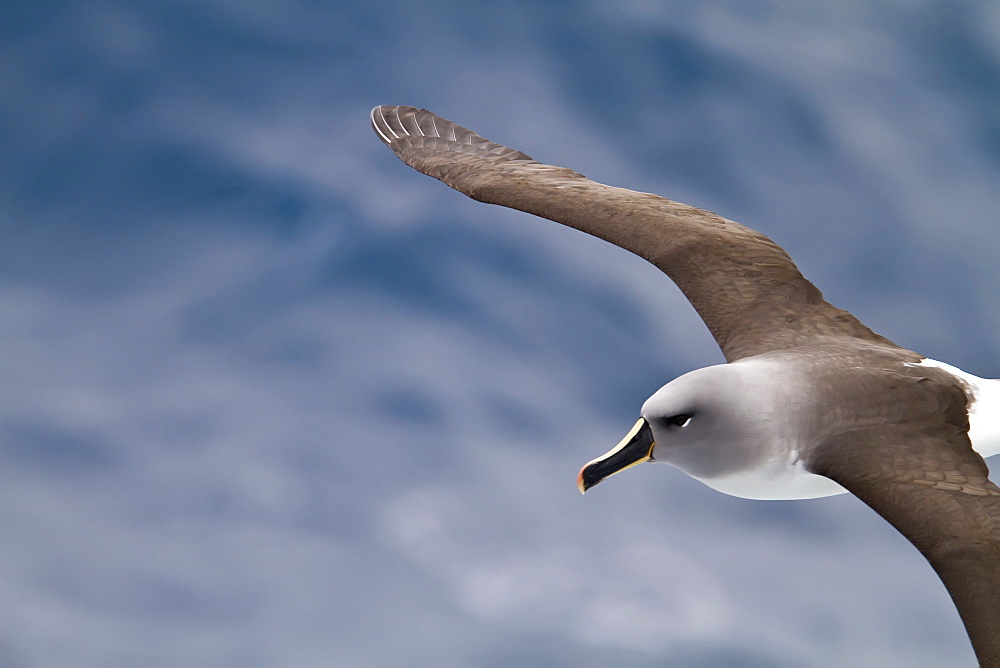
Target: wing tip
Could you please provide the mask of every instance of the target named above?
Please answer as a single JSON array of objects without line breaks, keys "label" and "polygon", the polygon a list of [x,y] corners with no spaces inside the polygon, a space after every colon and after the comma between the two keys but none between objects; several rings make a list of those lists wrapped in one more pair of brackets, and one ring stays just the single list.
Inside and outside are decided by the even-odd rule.
[{"label": "wing tip", "polygon": [[372,127],[383,143],[391,146],[393,141],[400,138],[393,130],[386,117],[386,113],[394,113],[398,116],[398,112],[401,107],[390,105],[378,105],[373,108],[370,113],[370,118]]},{"label": "wing tip", "polygon": [[370,117],[373,128],[383,142],[390,144],[395,141],[414,136],[429,136],[423,130],[419,123],[422,117],[436,118],[432,112],[407,105],[378,105],[371,110]]},{"label": "wing tip", "polygon": [[370,117],[372,128],[379,137],[381,141],[398,153],[402,148],[414,146],[413,141],[424,141],[416,138],[431,138],[442,140],[433,145],[440,147],[446,146],[457,152],[475,154],[509,160],[534,161],[526,154],[489,140],[466,128],[424,109],[402,105],[378,105],[371,110]]}]

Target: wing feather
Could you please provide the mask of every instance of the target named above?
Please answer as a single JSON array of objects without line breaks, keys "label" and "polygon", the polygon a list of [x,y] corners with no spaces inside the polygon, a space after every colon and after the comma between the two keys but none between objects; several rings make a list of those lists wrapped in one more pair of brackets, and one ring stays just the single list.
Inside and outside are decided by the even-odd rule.
[{"label": "wing feather", "polygon": [[1000,489],[988,479],[988,469],[982,458],[973,450],[960,418],[918,425],[904,424],[858,430],[836,436],[819,448],[810,469],[838,482],[887,520],[924,555],[944,583],[961,616],[981,666],[1000,666]]},{"label": "wing feather", "polygon": [[379,137],[408,165],[443,182],[474,199],[521,210],[570,226],[629,250],[657,266],[677,284],[705,322],[729,361],[749,356],[815,342],[822,337],[853,337],[891,346],[891,342],[868,329],[851,314],[827,303],[814,285],[804,278],[786,252],[763,234],[712,213],[654,195],[599,184],[571,170],[537,162],[524,153],[496,143],[425,110],[402,106],[379,106],[371,112],[372,125]]}]

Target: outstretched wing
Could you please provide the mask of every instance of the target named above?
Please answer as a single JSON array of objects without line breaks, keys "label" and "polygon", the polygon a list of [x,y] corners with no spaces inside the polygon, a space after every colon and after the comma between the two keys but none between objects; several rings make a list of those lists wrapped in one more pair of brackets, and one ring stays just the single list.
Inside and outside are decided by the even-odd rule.
[{"label": "outstretched wing", "polygon": [[1000,489],[988,479],[988,469],[982,458],[971,448],[960,400],[940,415],[951,415],[937,424],[901,424],[857,430],[837,436],[819,447],[809,469],[835,480],[879,513],[921,551],[941,578],[958,609],[982,666],[1000,666]]},{"label": "outstretched wing", "polygon": [[379,106],[371,112],[372,125],[379,137],[408,165],[477,200],[521,210],[576,228],[633,252],[661,269],[677,284],[705,322],[729,361],[817,341],[821,337],[854,337],[892,346],[891,342],[868,329],[851,314],[826,302],[817,288],[803,277],[787,253],[766,236],[715,214],[654,195],[598,184],[569,169],[538,163],[525,154],[493,142],[427,111],[405,106]]}]

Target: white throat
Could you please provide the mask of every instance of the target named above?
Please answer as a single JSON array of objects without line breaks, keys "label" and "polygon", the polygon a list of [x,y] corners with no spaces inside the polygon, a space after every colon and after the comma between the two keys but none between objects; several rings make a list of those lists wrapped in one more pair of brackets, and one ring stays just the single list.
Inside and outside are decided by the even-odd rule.
[{"label": "white throat", "polygon": [[783,500],[819,498],[841,494],[848,491],[830,478],[810,473],[800,460],[782,465],[776,464],[772,467],[764,467],[745,472],[712,479],[699,479],[706,485],[725,494],[742,498],[758,500]]}]

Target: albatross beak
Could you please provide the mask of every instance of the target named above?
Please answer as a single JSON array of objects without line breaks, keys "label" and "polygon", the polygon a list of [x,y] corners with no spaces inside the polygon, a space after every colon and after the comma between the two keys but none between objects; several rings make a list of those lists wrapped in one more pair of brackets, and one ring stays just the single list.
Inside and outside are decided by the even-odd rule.
[{"label": "albatross beak", "polygon": [[589,462],[581,469],[578,475],[577,485],[581,494],[606,478],[630,467],[651,459],[654,442],[653,435],[648,422],[644,418],[640,418],[631,430],[616,447],[604,455]]}]

